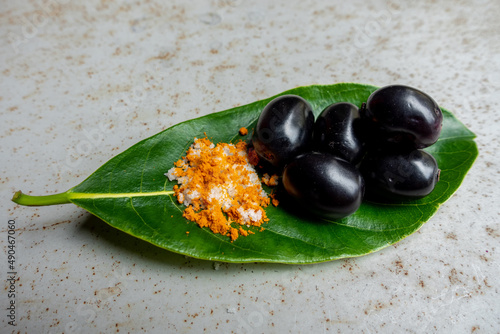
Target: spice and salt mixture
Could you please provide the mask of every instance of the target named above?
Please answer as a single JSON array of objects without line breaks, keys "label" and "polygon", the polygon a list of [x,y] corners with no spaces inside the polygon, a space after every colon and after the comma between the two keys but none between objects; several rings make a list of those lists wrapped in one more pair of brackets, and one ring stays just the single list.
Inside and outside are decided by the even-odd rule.
[{"label": "spice and salt mixture", "polygon": [[[249,162],[245,142],[241,141],[236,144],[222,143],[215,145],[207,138],[195,138],[194,142],[188,150],[186,156],[176,162],[173,167],[165,174],[170,181],[176,180],[179,184],[174,186],[174,191],[178,202],[187,206],[182,215],[187,219],[195,222],[201,227],[208,227],[212,232],[229,236],[233,242],[240,235],[246,236],[254,233],[246,228],[253,226],[260,226],[269,220],[263,208],[268,206],[271,201],[263,189],[256,171]],[[275,184],[273,177],[266,176],[265,183]]]}]

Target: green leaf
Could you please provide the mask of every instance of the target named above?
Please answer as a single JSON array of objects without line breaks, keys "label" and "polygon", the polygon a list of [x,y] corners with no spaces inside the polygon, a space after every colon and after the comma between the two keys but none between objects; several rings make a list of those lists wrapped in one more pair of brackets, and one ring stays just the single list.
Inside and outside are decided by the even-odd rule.
[{"label": "green leaf", "polygon": [[[251,132],[263,107],[275,97],[181,123],[142,141],[110,160],[79,185],[62,194],[47,196],[30,196],[17,192],[13,199],[17,203],[25,205],[47,205],[71,202],[87,210],[112,226],[136,237],[168,250],[197,258],[230,262],[256,262],[313,263],[368,254],[395,243],[418,230],[458,188],[478,154],[473,134],[449,112],[443,109],[444,117],[443,129],[439,142],[427,149],[435,157],[441,170],[441,179],[433,192],[424,199],[390,204],[364,203],[355,214],[336,222],[316,220],[301,214],[294,213],[282,206],[269,206],[266,211],[270,221],[264,225],[265,230],[246,237],[241,237],[231,243],[229,237],[211,233],[207,228],[201,228],[181,217],[184,207],[176,202],[172,189],[175,183],[169,181],[164,175],[185,152],[195,137],[203,137],[205,132],[215,142],[235,142],[242,138],[238,133],[239,127],[247,127]],[[343,101],[361,105],[377,87],[351,83],[300,87],[281,93],[300,95],[312,104],[316,116],[331,103]]]}]

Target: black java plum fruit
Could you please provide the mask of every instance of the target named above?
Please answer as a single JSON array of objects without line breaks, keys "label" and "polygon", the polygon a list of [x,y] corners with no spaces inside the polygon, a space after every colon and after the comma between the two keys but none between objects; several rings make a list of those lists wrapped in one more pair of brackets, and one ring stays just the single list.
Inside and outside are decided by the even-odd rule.
[{"label": "black java plum fruit", "polygon": [[430,154],[422,150],[412,150],[404,152],[398,151],[386,151],[379,150],[368,153],[362,161],[360,169],[366,183],[366,188],[367,198],[375,201],[382,200],[396,200],[417,199],[422,198],[430,194],[433,190],[439,179],[440,171],[434,157]]},{"label": "black java plum fruit", "polygon": [[299,206],[320,217],[335,220],[343,218],[355,212],[361,204],[364,193],[364,181],[359,171],[351,164],[330,154],[315,152],[308,152],[297,157],[285,167],[282,180],[285,190],[295,201]]},{"label": "black java plum fruit", "polygon": [[374,139],[380,139],[383,141],[405,147],[418,149],[427,147],[435,143],[438,139],[441,131],[443,119],[442,112],[438,105],[430,96],[419,90],[411,87],[400,85],[392,85],[380,88],[371,94],[366,103],[362,108],[361,114],[367,121],[373,133]]},{"label": "black java plum fruit", "polygon": [[258,120],[252,136],[252,141],[255,151],[259,157],[277,168],[281,168],[294,157],[306,151],[311,144],[314,125],[314,115],[311,106],[306,100],[299,96],[293,95],[284,95],[274,99],[265,106]]},{"label": "black java plum fruit", "polygon": [[362,138],[362,125],[359,112],[359,108],[353,104],[345,102],[339,102],[331,105],[324,109],[315,122],[313,137],[314,149],[323,152],[329,153],[335,156],[343,159],[351,163],[356,164],[360,161],[364,153],[364,141]]}]

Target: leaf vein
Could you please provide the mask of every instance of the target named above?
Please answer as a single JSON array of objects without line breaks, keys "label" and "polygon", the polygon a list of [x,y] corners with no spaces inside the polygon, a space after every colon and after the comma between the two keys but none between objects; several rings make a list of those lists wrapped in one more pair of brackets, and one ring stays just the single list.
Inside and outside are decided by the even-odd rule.
[{"label": "leaf vein", "polygon": [[134,203],[133,205],[133,200],[134,199],[130,198],[130,204],[132,209],[141,220],[145,226],[146,226],[153,231],[153,235],[150,237],[151,239],[158,234],[158,231],[150,226],[143,218],[135,208]]}]

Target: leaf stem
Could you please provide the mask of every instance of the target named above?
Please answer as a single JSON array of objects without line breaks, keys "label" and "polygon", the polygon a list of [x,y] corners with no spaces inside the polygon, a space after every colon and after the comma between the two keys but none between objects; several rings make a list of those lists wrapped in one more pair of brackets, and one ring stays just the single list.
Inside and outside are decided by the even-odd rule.
[{"label": "leaf stem", "polygon": [[93,200],[98,199],[121,198],[147,197],[158,196],[169,196],[175,193],[173,190],[168,190],[148,192],[113,193],[80,193],[69,190],[59,194],[40,196],[33,196],[24,194],[20,191],[18,191],[13,195],[12,201],[18,204],[28,206],[42,206],[62,204],[71,203],[71,200],[91,199]]},{"label": "leaf stem", "polygon": [[67,192],[52,195],[40,196],[33,196],[24,194],[20,191],[18,191],[13,195],[12,201],[18,204],[28,206],[41,206],[61,204],[71,203]]}]

